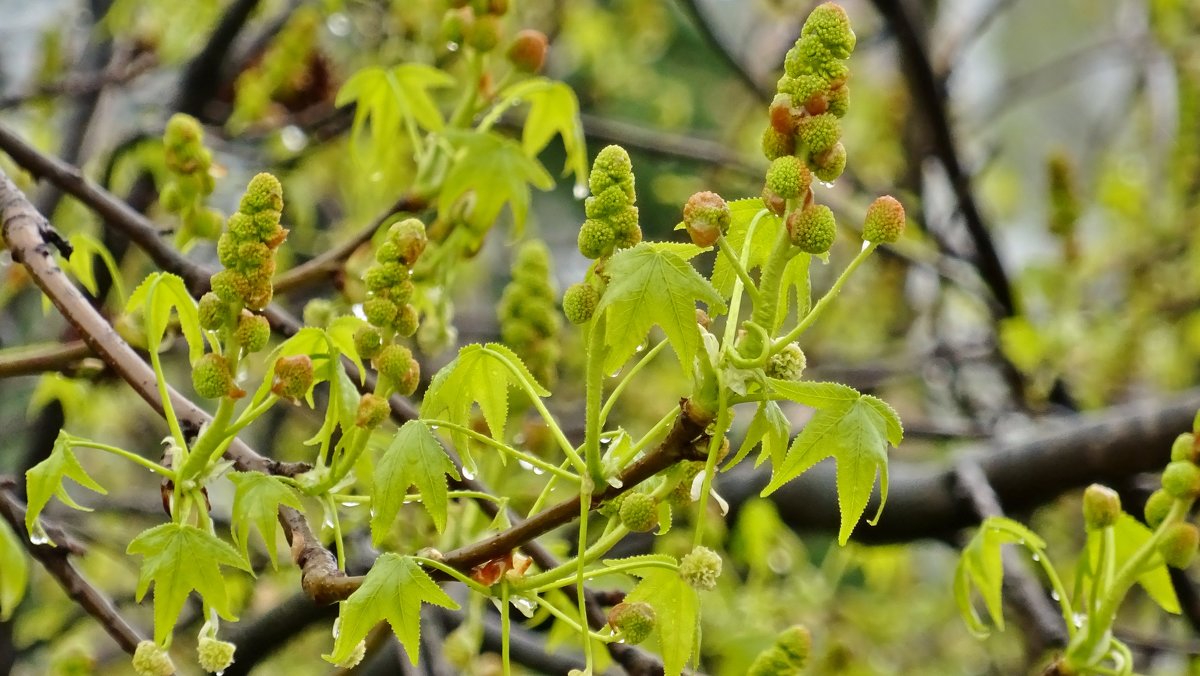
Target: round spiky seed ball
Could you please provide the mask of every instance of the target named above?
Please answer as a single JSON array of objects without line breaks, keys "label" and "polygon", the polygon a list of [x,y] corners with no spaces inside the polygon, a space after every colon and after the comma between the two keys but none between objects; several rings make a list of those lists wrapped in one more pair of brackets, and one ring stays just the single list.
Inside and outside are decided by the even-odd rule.
[{"label": "round spiky seed ball", "polygon": [[721,557],[713,550],[703,546],[697,546],[679,562],[679,574],[689,585],[699,590],[710,591],[716,587],[716,583],[721,573],[723,564]]},{"label": "round spiky seed ball", "polygon": [[236,646],[232,643],[215,639],[205,636],[200,639],[197,646],[198,663],[201,668],[210,673],[222,673],[233,663]]},{"label": "round spiky seed ball", "polygon": [[596,289],[589,284],[581,282],[569,286],[564,294],[562,304],[564,315],[573,324],[579,325],[585,323],[591,319],[600,300],[600,296]]},{"label": "round spiky seed ball", "polygon": [[215,353],[206,353],[193,365],[192,372],[193,387],[200,397],[208,399],[218,399],[228,395],[233,388],[233,377],[227,361],[222,355]]},{"label": "round spiky seed ball", "polygon": [[777,646],[772,646],[758,655],[747,670],[747,676],[792,676],[800,672],[793,663],[789,655]]},{"label": "round spiky seed ball", "polygon": [[829,113],[803,118],[797,126],[797,140],[808,152],[812,156],[824,153],[834,147],[841,137],[840,121],[837,117]]},{"label": "round spiky seed ball", "polygon": [[1090,530],[1102,529],[1115,524],[1121,513],[1121,504],[1119,495],[1110,488],[1097,484],[1092,484],[1085,491],[1083,499],[1083,511],[1086,527]]},{"label": "round spiky seed ball", "polygon": [[506,56],[517,70],[528,73],[539,73],[545,61],[548,48],[548,40],[546,35],[540,31],[531,29],[524,29],[517,33],[507,51]]},{"label": "round spiky seed ball", "polygon": [[702,191],[694,194],[689,198],[683,209],[684,224],[694,244],[704,247],[712,246],[717,240],[719,235],[725,234],[729,228],[731,220],[730,208],[723,198],[711,191]]},{"label": "round spiky seed ball", "polygon": [[765,157],[769,160],[774,160],[780,157],[792,154],[795,149],[794,134],[789,134],[781,133],[769,126],[764,131],[761,142],[761,147]]},{"label": "round spiky seed ball", "polygon": [[311,359],[308,355],[282,356],[276,361],[274,371],[274,380],[271,391],[279,397],[292,400],[296,400],[306,395],[313,383],[314,377],[314,367]]},{"label": "round spiky seed ball", "polygon": [[795,199],[803,195],[809,188],[813,175],[800,159],[789,155],[776,158],[771,164],[766,175],[766,188],[784,199]]},{"label": "round spiky seed ball", "polygon": [[637,492],[628,494],[621,504],[619,510],[619,516],[622,524],[633,532],[647,532],[656,527],[658,523],[657,502],[653,497],[647,494]]},{"label": "round spiky seed ball", "polygon": [[376,327],[369,325],[364,325],[357,328],[353,335],[353,342],[356,350],[361,358],[368,359],[374,358],[382,348],[382,336],[380,332]]},{"label": "round spiky seed ball", "polygon": [[1164,490],[1160,489],[1153,492],[1148,499],[1144,508],[1144,515],[1146,523],[1152,528],[1157,528],[1167,517],[1176,499],[1169,494]]},{"label": "round spiky seed ball", "polygon": [[580,253],[590,259],[599,258],[611,252],[614,244],[614,235],[612,227],[606,222],[595,219],[586,219],[580,229],[577,242]]},{"label": "round spiky seed ball", "polygon": [[156,643],[148,639],[138,642],[132,661],[133,670],[140,676],[169,676],[175,672],[175,668],[167,651]]},{"label": "round spiky seed ball", "polygon": [[868,208],[863,228],[863,239],[868,242],[891,243],[897,241],[903,233],[905,228],[905,214],[904,209],[900,202],[890,195],[878,197]]},{"label": "round spiky seed ball", "polygon": [[1177,498],[1194,498],[1200,495],[1200,468],[1190,462],[1184,461],[1176,461],[1168,464],[1162,475],[1162,486],[1167,493]]},{"label": "round spiky seed ball", "polygon": [[367,393],[360,399],[355,422],[356,426],[366,428],[372,428],[377,426],[385,420],[390,415],[390,406],[385,398],[376,395],[372,393]]},{"label": "round spiky seed ball", "polygon": [[201,327],[208,330],[216,330],[224,326],[231,316],[229,305],[211,291],[204,294],[198,302],[198,314]]},{"label": "round spiky seed ball", "polygon": [[363,304],[363,312],[368,322],[378,327],[385,328],[390,327],[396,318],[399,308],[395,303],[388,299],[380,297],[377,297],[366,300]]},{"label": "round spiky seed ball", "polygon": [[818,180],[830,183],[840,177],[844,170],[847,162],[847,155],[844,145],[838,142],[828,151],[813,159],[813,174]]},{"label": "round spiky seed ball", "polygon": [[[245,192],[240,202],[238,211],[247,214],[256,214],[263,211],[279,212],[283,209],[282,187],[278,179],[271,174],[263,172],[254,176],[248,184]],[[278,224],[278,216],[274,216],[274,222]]]},{"label": "round spiky seed ball", "polygon": [[238,321],[235,338],[247,353],[258,352],[266,346],[270,337],[270,326],[268,320],[263,316],[244,311]]},{"label": "round spiky seed ball", "polygon": [[793,342],[783,347],[779,353],[772,355],[768,362],[766,371],[768,376],[790,381],[799,381],[806,366],[806,357],[798,343]]},{"label": "round spiky seed ball", "polygon": [[411,304],[406,304],[400,306],[396,317],[393,323],[393,327],[400,336],[407,337],[411,336],[417,331],[419,322],[417,309]]},{"label": "round spiky seed ball", "polygon": [[396,246],[399,259],[410,266],[417,261],[427,246],[428,241],[425,226],[421,221],[415,218],[408,218],[391,225],[388,232],[388,240]]},{"label": "round spiky seed ball", "polygon": [[1181,569],[1187,568],[1194,560],[1200,540],[1200,532],[1193,524],[1184,522],[1171,525],[1163,535],[1158,547],[1159,551],[1167,565]]},{"label": "round spiky seed ball", "polygon": [[793,662],[796,667],[803,667],[811,654],[812,646],[812,639],[811,634],[807,628],[801,625],[793,625],[780,633],[776,639],[776,646],[784,652]]},{"label": "round spiky seed ball", "polygon": [[380,375],[388,379],[393,383],[398,383],[406,379],[412,358],[412,353],[407,347],[397,344],[392,344],[384,347],[380,353],[373,358],[373,364]]},{"label": "round spiky seed ball", "polygon": [[801,36],[814,36],[829,50],[834,58],[845,59],[849,57],[856,45],[856,38],[845,10],[834,2],[826,2],[813,9],[805,22],[801,32]]},{"label": "round spiky seed ball", "polygon": [[836,237],[836,223],[832,212],[826,205],[812,204],[802,210],[794,211],[789,214],[787,221],[787,227],[792,244],[796,246],[806,253],[815,254],[822,254],[829,251]]},{"label": "round spiky seed ball", "polygon": [[629,644],[634,645],[641,643],[650,636],[656,626],[656,613],[653,607],[644,602],[624,602],[613,606],[608,615],[608,623],[616,630],[623,632],[624,641]]},{"label": "round spiky seed ball", "polygon": [[305,325],[322,328],[326,327],[332,321],[334,314],[334,307],[332,302],[323,298],[316,298],[311,300],[304,306],[302,316]]}]

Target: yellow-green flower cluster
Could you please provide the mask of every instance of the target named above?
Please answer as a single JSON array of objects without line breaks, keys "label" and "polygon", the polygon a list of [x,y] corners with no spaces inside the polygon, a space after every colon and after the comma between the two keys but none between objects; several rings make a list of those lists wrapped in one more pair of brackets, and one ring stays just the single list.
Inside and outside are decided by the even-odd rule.
[{"label": "yellow-green flower cluster", "polygon": [[378,247],[375,256],[376,261],[364,274],[364,282],[370,295],[363,305],[363,311],[368,321],[386,335],[394,333],[404,336],[411,336],[418,328],[418,317],[416,309],[411,303],[415,287],[410,279],[412,268],[426,247],[427,238],[424,224],[419,219],[409,218],[394,224],[389,228],[385,242]]},{"label": "yellow-green flower cluster", "polygon": [[596,259],[608,256],[616,249],[631,247],[642,241],[642,232],[639,225],[633,171],[628,153],[621,146],[611,145],[601,150],[594,161],[589,177],[589,188],[592,195],[585,202],[585,213],[587,217],[580,230],[578,241],[579,250],[587,258]]},{"label": "yellow-green flower cluster", "polygon": [[178,244],[183,245],[195,237],[214,239],[220,232],[224,217],[219,211],[205,206],[205,201],[214,189],[214,180],[210,170],[212,166],[212,154],[203,144],[203,131],[197,120],[185,114],[177,113],[170,118],[165,129],[163,138],[165,162],[169,175],[160,192],[159,202],[167,212],[179,216],[181,224],[178,233]]},{"label": "yellow-green flower cluster", "polygon": [[455,44],[465,44],[481,52],[489,52],[498,45],[502,37],[502,17],[508,12],[509,6],[508,0],[472,0],[468,2],[456,1],[444,16],[441,28],[441,36],[445,41]]},{"label": "yellow-green flower cluster", "polygon": [[498,308],[501,340],[521,357],[539,382],[548,387],[552,387],[557,377],[556,368],[560,355],[558,340],[561,322],[555,308],[557,292],[551,278],[550,253],[544,242],[531,240],[523,244],[517,252],[512,269],[512,280],[504,290]]},{"label": "yellow-green flower cluster", "polygon": [[748,670],[749,676],[783,676],[801,673],[808,661],[811,651],[811,635],[805,627],[796,625],[785,630],[778,636],[771,647],[759,654]]},{"label": "yellow-green flower cluster", "polygon": [[804,26],[800,37],[785,57],[785,75],[777,82],[777,93],[770,107],[770,125],[763,135],[763,150],[769,160],[791,155],[800,158],[819,180],[831,181],[840,176],[846,164],[846,151],[840,142],[841,132],[839,120],[847,111],[849,92],[848,86],[849,68],[845,61],[854,49],[856,39],[845,11],[834,3],[824,3],[813,10]]},{"label": "yellow-green flower cluster", "polygon": [[229,218],[227,228],[218,241],[217,251],[219,259],[225,269],[212,276],[212,293],[225,304],[229,316],[238,317],[243,307],[261,311],[270,301],[273,294],[272,279],[275,272],[274,252],[287,237],[288,231],[280,225],[282,205],[282,187],[275,177],[267,173],[260,173],[251,179],[240,203],[238,211]]},{"label": "yellow-green flower cluster", "polygon": [[233,112],[229,121],[230,128],[238,129],[262,117],[271,107],[273,98],[300,90],[305,86],[310,60],[321,23],[320,13],[314,8],[301,8],[296,11],[278,35],[257,65],[242,72],[235,81],[236,98]]},{"label": "yellow-green flower cluster", "polygon": [[623,638],[626,643],[635,645],[641,643],[650,636],[656,624],[656,613],[650,604],[643,602],[635,602],[627,603],[623,602],[616,605],[611,609],[607,617],[609,625],[616,630],[623,632]]}]

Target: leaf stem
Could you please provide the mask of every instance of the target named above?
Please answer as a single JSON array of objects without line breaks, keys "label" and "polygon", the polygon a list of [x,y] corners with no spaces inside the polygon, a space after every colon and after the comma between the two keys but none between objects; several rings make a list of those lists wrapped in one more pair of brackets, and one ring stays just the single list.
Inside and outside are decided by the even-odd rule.
[{"label": "leaf stem", "polygon": [[[493,594],[492,590],[486,586],[476,581],[454,568],[434,559],[420,556],[412,556],[412,559],[423,565],[434,568],[444,573],[467,586],[474,591],[485,596],[491,597]],[[503,588],[508,588],[506,583]]]},{"label": "leaf stem", "polygon": [[[739,258],[733,251],[731,245],[723,234],[719,234],[717,239],[719,254],[725,258],[735,272],[745,291],[753,303],[758,301],[759,293],[742,262]],[[747,241],[750,241],[748,231]]]},{"label": "leaf stem", "polygon": [[644,354],[641,359],[626,372],[610,394],[599,414],[601,425],[605,421],[619,397],[635,375],[644,367],[669,344],[665,338]]},{"label": "leaf stem", "polygon": [[421,418],[429,427],[438,428],[443,427],[466,435],[479,442],[493,447],[546,472],[577,483],[580,481],[580,477],[532,455],[501,442],[465,426],[441,419],[431,419]]},{"label": "leaf stem", "polygon": [[174,480],[176,476],[175,472],[153,461],[121,448],[69,435],[68,437],[70,446],[74,447],[91,448],[104,451],[126,459],[169,479]]},{"label": "leaf stem", "polygon": [[584,459],[577,453],[574,447],[566,437],[560,426],[555,418],[546,407],[540,396],[519,368],[500,352],[483,347],[485,351],[503,363],[520,384],[523,389],[559,444],[564,453],[572,462],[581,473],[586,466]]},{"label": "leaf stem", "polygon": [[594,485],[602,485],[604,481],[599,440],[603,418],[601,406],[601,399],[603,395],[603,362],[605,354],[602,344],[605,325],[605,316],[601,313],[589,323],[588,334],[587,355],[585,369],[585,431],[584,454],[587,470]]},{"label": "leaf stem", "polygon": [[798,323],[796,327],[774,342],[771,350],[772,354],[795,340],[815,322],[838,294],[850,276],[877,247],[878,243],[868,243],[864,242],[864,246],[856,256],[842,272],[829,290]]}]

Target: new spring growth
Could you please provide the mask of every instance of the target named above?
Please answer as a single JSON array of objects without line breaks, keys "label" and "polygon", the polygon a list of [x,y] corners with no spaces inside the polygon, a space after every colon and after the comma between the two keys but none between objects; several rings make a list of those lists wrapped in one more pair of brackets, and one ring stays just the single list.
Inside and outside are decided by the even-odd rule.
[{"label": "new spring growth", "polygon": [[208,399],[219,399],[227,396],[237,398],[244,396],[244,392],[235,386],[232,371],[228,362],[223,355],[209,352],[205,354],[193,365],[192,372],[193,387],[198,396]]},{"label": "new spring growth", "polygon": [[232,643],[205,636],[199,639],[197,647],[198,662],[201,668],[210,673],[221,674],[233,663],[236,646]]},{"label": "new spring growth", "polygon": [[763,134],[762,147],[767,159],[772,160],[787,156],[796,156],[819,180],[834,181],[844,170],[846,159],[845,149],[840,142],[841,132],[839,120],[847,112],[849,92],[848,87],[849,68],[845,62],[855,47],[856,39],[845,11],[834,3],[825,3],[815,8],[806,21],[800,37],[785,57],[785,75],[777,82],[777,93],[770,107],[770,124]]},{"label": "new spring growth", "polygon": [[642,602],[623,603],[616,605],[610,610],[607,619],[610,626],[616,631],[622,632],[623,638],[626,643],[634,645],[641,643],[650,636],[656,624],[656,613],[650,604]]},{"label": "new spring growth", "polygon": [[573,324],[580,325],[585,323],[591,319],[600,301],[600,294],[589,282],[580,282],[569,286],[563,296],[562,305],[564,315]]},{"label": "new spring growth", "polygon": [[511,64],[519,71],[532,74],[540,72],[544,64],[548,48],[547,36],[540,31],[532,29],[524,29],[517,33],[507,50],[506,55]]},{"label": "new spring growth", "polygon": [[521,245],[516,254],[512,268],[512,280],[504,289],[498,308],[498,315],[501,339],[523,360],[539,382],[547,387],[552,387],[557,378],[557,364],[561,355],[558,340],[561,323],[556,307],[557,292],[552,281],[549,250],[542,241],[530,240]]},{"label": "new spring growth", "polygon": [[894,243],[901,237],[905,229],[906,218],[904,209],[900,202],[890,195],[885,195],[876,199],[869,207],[864,222],[862,233],[864,241],[875,243]]},{"label": "new spring growth", "polygon": [[709,247],[714,245],[720,236],[727,233],[731,222],[731,213],[726,201],[714,192],[705,191],[693,194],[688,200],[683,209],[684,225],[693,243],[701,247]]},{"label": "new spring growth", "polygon": [[169,676],[175,672],[175,668],[166,649],[149,640],[142,640],[136,647],[132,660],[133,669],[138,676]]},{"label": "new spring growth", "polygon": [[1180,569],[1186,569],[1193,561],[1200,545],[1200,531],[1193,524],[1184,522],[1172,524],[1166,531],[1158,544],[1158,550],[1167,565]]},{"label": "new spring growth", "polygon": [[1115,491],[1099,484],[1092,484],[1085,491],[1083,499],[1083,511],[1085,524],[1088,530],[1098,530],[1114,525],[1121,514],[1121,504],[1119,496]]},{"label": "new spring growth", "polygon": [[274,368],[274,377],[271,392],[281,398],[296,401],[306,396],[314,381],[314,366],[310,356],[304,354],[280,357],[276,362]]},{"label": "new spring growth", "polygon": [[224,218],[220,212],[205,206],[205,200],[214,190],[214,179],[210,172],[212,165],[212,153],[203,146],[203,131],[197,120],[185,114],[177,113],[170,118],[165,129],[163,139],[166,166],[169,173],[159,195],[160,204],[167,212],[179,216],[181,224],[178,233],[178,242],[181,246],[195,237],[214,239],[219,235]]},{"label": "new spring growth", "polygon": [[648,532],[655,528],[658,524],[657,500],[650,495],[638,492],[630,492],[620,503],[618,513],[622,525],[634,532]]},{"label": "new spring growth", "polygon": [[[212,276],[212,294],[225,304],[223,315],[216,301],[201,300],[210,304],[209,317],[223,316],[228,321],[236,322],[243,307],[258,311],[265,308],[273,296],[272,280],[276,266],[274,256],[276,250],[286,239],[288,231],[280,225],[281,211],[283,206],[282,187],[275,177],[267,173],[260,173],[251,179],[241,200],[238,211],[229,218],[227,228],[218,241],[217,251],[220,262],[226,268]],[[228,328],[235,331],[238,326],[226,324]]]},{"label": "new spring growth", "polygon": [[751,665],[748,674],[756,676],[780,676],[800,673],[805,667],[811,653],[811,635],[805,627],[796,624],[780,633],[771,647],[759,655]]},{"label": "new spring growth", "polygon": [[502,30],[501,19],[508,10],[508,0],[483,0],[468,2],[454,2],[443,18],[440,36],[449,43],[458,44],[465,44],[481,52],[489,52],[500,43]]},{"label": "new spring growth", "polygon": [[679,575],[691,586],[699,590],[708,591],[715,589],[717,580],[721,574],[723,562],[719,554],[705,546],[697,546],[679,562]]},{"label": "new spring growth", "polygon": [[802,251],[812,254],[823,254],[829,251],[836,237],[837,232],[835,218],[828,206],[817,204],[810,204],[801,210],[789,212],[786,223],[791,243]]},{"label": "new spring growth", "polygon": [[1167,518],[1175,499],[1162,488],[1153,492],[1147,500],[1144,509],[1144,515],[1146,523],[1152,528],[1156,528]]},{"label": "new spring growth", "polygon": [[377,249],[375,255],[376,262],[365,272],[364,279],[369,295],[362,308],[369,323],[386,332],[394,332],[402,336],[412,336],[418,328],[418,317],[416,309],[411,303],[415,287],[410,280],[412,268],[420,257],[428,242],[424,224],[419,219],[409,218],[390,225],[386,239]]},{"label": "new spring growth", "polygon": [[793,342],[786,345],[777,353],[771,356],[766,367],[766,374],[770,377],[790,381],[799,381],[806,366],[806,357],[798,343]]},{"label": "new spring growth", "polygon": [[586,258],[596,259],[608,256],[616,249],[631,247],[642,241],[642,232],[638,223],[638,213],[631,161],[626,151],[619,146],[610,145],[600,151],[594,161],[589,177],[589,188],[592,196],[585,201],[585,213],[587,218],[581,227],[578,239],[578,248]]},{"label": "new spring growth", "polygon": [[413,357],[411,352],[408,348],[398,344],[390,344],[382,349],[379,354],[373,358],[372,362],[381,378],[385,379],[386,384],[403,396],[411,395],[416,389],[419,382],[420,370],[419,364]]}]

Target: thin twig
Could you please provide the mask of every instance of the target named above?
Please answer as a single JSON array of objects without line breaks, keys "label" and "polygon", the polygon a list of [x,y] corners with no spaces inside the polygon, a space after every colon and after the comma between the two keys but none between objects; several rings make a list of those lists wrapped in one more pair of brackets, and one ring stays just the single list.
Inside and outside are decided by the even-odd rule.
[{"label": "thin twig", "polygon": [[74,340],[66,343],[53,343],[47,346],[40,346],[17,350],[6,350],[0,353],[0,378],[36,374],[52,371],[70,371],[80,360],[94,355],[91,348],[82,340]]}]

